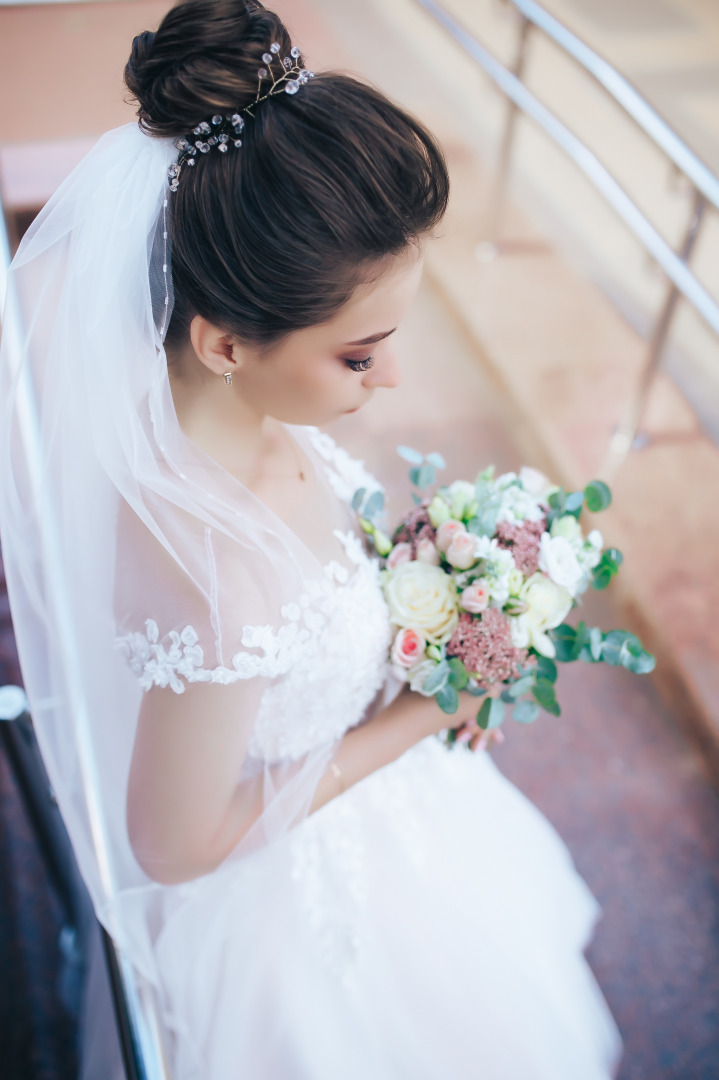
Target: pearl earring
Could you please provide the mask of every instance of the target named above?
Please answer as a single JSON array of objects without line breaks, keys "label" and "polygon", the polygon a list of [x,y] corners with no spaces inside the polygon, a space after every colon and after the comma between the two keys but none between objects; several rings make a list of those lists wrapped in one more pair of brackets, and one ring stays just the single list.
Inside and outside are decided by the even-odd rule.
[{"label": "pearl earring", "polygon": [[224,375],[225,381],[228,386],[232,384],[232,371],[228,371],[224,373]]}]

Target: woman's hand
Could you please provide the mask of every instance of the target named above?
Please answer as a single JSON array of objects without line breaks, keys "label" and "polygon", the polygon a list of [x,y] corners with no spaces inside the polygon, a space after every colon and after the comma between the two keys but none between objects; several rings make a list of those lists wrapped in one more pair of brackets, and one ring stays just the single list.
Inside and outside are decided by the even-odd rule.
[{"label": "woman's hand", "polygon": [[470,699],[460,695],[460,706],[458,712],[453,715],[446,714],[438,706],[434,697],[426,697],[405,687],[402,693],[411,696],[416,710],[418,723],[427,735],[437,734],[448,728],[458,729],[458,741],[467,743],[472,751],[487,749],[493,745],[499,745],[505,741],[504,735],[499,728],[487,732],[477,725],[475,716],[476,708],[471,706]]}]

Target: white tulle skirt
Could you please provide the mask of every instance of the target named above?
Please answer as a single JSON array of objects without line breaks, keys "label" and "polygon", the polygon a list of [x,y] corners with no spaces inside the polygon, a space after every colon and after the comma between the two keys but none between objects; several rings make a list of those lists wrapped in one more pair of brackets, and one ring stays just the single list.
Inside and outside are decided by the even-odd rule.
[{"label": "white tulle skirt", "polygon": [[620,1053],[620,1035],[583,954],[598,913],[598,904],[575,870],[566,847],[546,819],[499,771],[489,757],[459,748],[451,752],[429,738],[307,819],[286,841],[181,889],[183,902],[163,928],[157,942],[166,1020],[172,1033],[173,1080],[604,1080],[614,1074]]}]

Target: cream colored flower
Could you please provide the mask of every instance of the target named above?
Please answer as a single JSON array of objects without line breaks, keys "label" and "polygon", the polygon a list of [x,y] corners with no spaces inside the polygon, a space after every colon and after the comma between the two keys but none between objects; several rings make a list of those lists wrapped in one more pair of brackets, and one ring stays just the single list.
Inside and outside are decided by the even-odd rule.
[{"label": "cream colored flower", "polygon": [[576,595],[582,580],[583,572],[571,543],[563,536],[553,536],[543,533],[540,543],[539,564],[540,569],[545,571],[556,585],[568,590],[572,595]]},{"label": "cream colored flower", "polygon": [[554,657],[556,650],[546,631],[560,625],[572,608],[573,602],[571,595],[565,588],[556,584],[543,574],[538,572],[528,579],[520,594],[520,598],[528,604],[528,610],[511,623],[515,624],[513,636],[514,643],[528,633],[530,645],[546,657]]},{"label": "cream colored flower", "polygon": [[392,621],[399,627],[413,628],[424,634],[428,642],[441,645],[450,638],[458,620],[457,598],[451,579],[441,568],[421,562],[413,561],[402,565],[386,575],[384,590]]}]

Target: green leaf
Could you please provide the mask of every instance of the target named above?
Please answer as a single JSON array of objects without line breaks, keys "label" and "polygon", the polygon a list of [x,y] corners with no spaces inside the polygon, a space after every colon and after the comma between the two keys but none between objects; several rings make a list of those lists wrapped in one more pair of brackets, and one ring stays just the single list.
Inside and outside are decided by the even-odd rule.
[{"label": "green leaf", "polygon": [[437,469],[446,469],[446,464],[444,458],[439,452],[432,452],[426,456],[426,460]]},{"label": "green leaf", "polygon": [[655,657],[642,647],[639,639],[635,638],[624,643],[621,655],[621,665],[631,672],[638,674],[648,673],[655,669],[656,663]]},{"label": "green leaf", "polygon": [[487,698],[478,712],[476,717],[478,726],[484,730],[491,730],[500,726],[504,718],[505,706],[501,700],[494,698]]},{"label": "green leaf", "polygon": [[623,561],[623,554],[617,548],[608,548],[603,554],[599,564],[611,570],[613,574],[617,573]]},{"label": "green leaf", "polygon": [[555,645],[556,653],[556,659],[560,662],[570,662],[575,659],[574,649],[577,633],[575,629],[567,624],[562,624],[555,629],[549,631],[550,637]]},{"label": "green leaf", "polygon": [[401,445],[396,448],[397,454],[405,460],[415,465],[421,465],[425,457],[419,452],[409,447]]},{"label": "green leaf", "polygon": [[512,684],[507,691],[510,696],[515,699],[530,691],[534,683],[534,676],[533,675],[524,676]]},{"label": "green leaf", "polygon": [[583,648],[589,645],[589,631],[585,622],[581,620],[577,627],[577,635],[575,639],[573,653],[574,651],[574,659],[578,658]]},{"label": "green leaf", "polygon": [[592,585],[595,590],[602,590],[608,587],[611,582],[613,576],[610,570],[604,568],[596,567],[593,572]]},{"label": "green leaf", "polygon": [[564,512],[579,517],[584,503],[584,492],[573,492],[568,495],[565,502]]},{"label": "green leaf", "polygon": [[538,679],[532,689],[532,694],[539,705],[546,711],[554,715],[559,716],[561,711],[558,703],[556,699],[554,685],[548,680],[542,679]]},{"label": "green leaf", "polygon": [[449,676],[449,664],[442,660],[436,667],[426,678],[423,684],[423,690],[425,694],[430,695],[437,693],[448,682]]},{"label": "green leaf", "polygon": [[464,664],[458,657],[452,657],[448,662],[450,670],[449,679],[450,684],[458,691],[464,690],[467,685],[469,677]]},{"label": "green leaf", "polygon": [[416,486],[420,486],[419,481],[421,472],[420,467],[412,467],[409,471],[409,478],[411,483]]},{"label": "green leaf", "polygon": [[459,696],[456,688],[448,683],[438,691],[436,697],[437,703],[444,713],[449,714],[453,714],[457,712],[459,701]]},{"label": "green leaf", "polygon": [[355,511],[359,511],[366,495],[366,488],[361,488],[356,490],[353,496],[351,505]]},{"label": "green leaf", "polygon": [[552,683],[556,682],[558,675],[557,667],[554,661],[547,657],[541,655],[537,657],[536,673],[537,679],[542,678]]},{"label": "green leaf", "polygon": [[411,496],[412,500],[415,505],[420,505],[422,501],[422,499],[419,495],[412,491]]},{"label": "green leaf", "polygon": [[520,723],[528,724],[534,722],[537,718],[539,714],[539,707],[535,702],[529,701],[523,701],[515,705],[512,714],[514,720]]},{"label": "green leaf", "polygon": [[436,479],[436,470],[431,464],[424,464],[417,470],[417,480],[412,481],[418,487],[422,489],[430,486],[434,484]]},{"label": "green leaf", "polygon": [[566,493],[562,487],[559,487],[556,491],[549,495],[548,502],[551,509],[561,513],[563,512],[566,504]]},{"label": "green leaf", "polygon": [[602,648],[602,660],[612,666],[622,666],[624,651],[628,642],[633,640],[641,649],[641,645],[636,637],[627,631],[617,630],[612,630],[606,634],[604,640]]},{"label": "green leaf", "polygon": [[587,508],[592,512],[598,512],[608,508],[612,500],[611,492],[607,484],[600,480],[594,480],[587,484],[584,490]]},{"label": "green leaf", "polygon": [[589,645],[591,657],[593,661],[597,662],[601,660],[604,636],[599,628],[593,627],[589,633]]},{"label": "green leaf", "polygon": [[383,511],[385,503],[383,491],[377,490],[372,493],[367,502],[364,509],[364,516],[370,519]]}]

